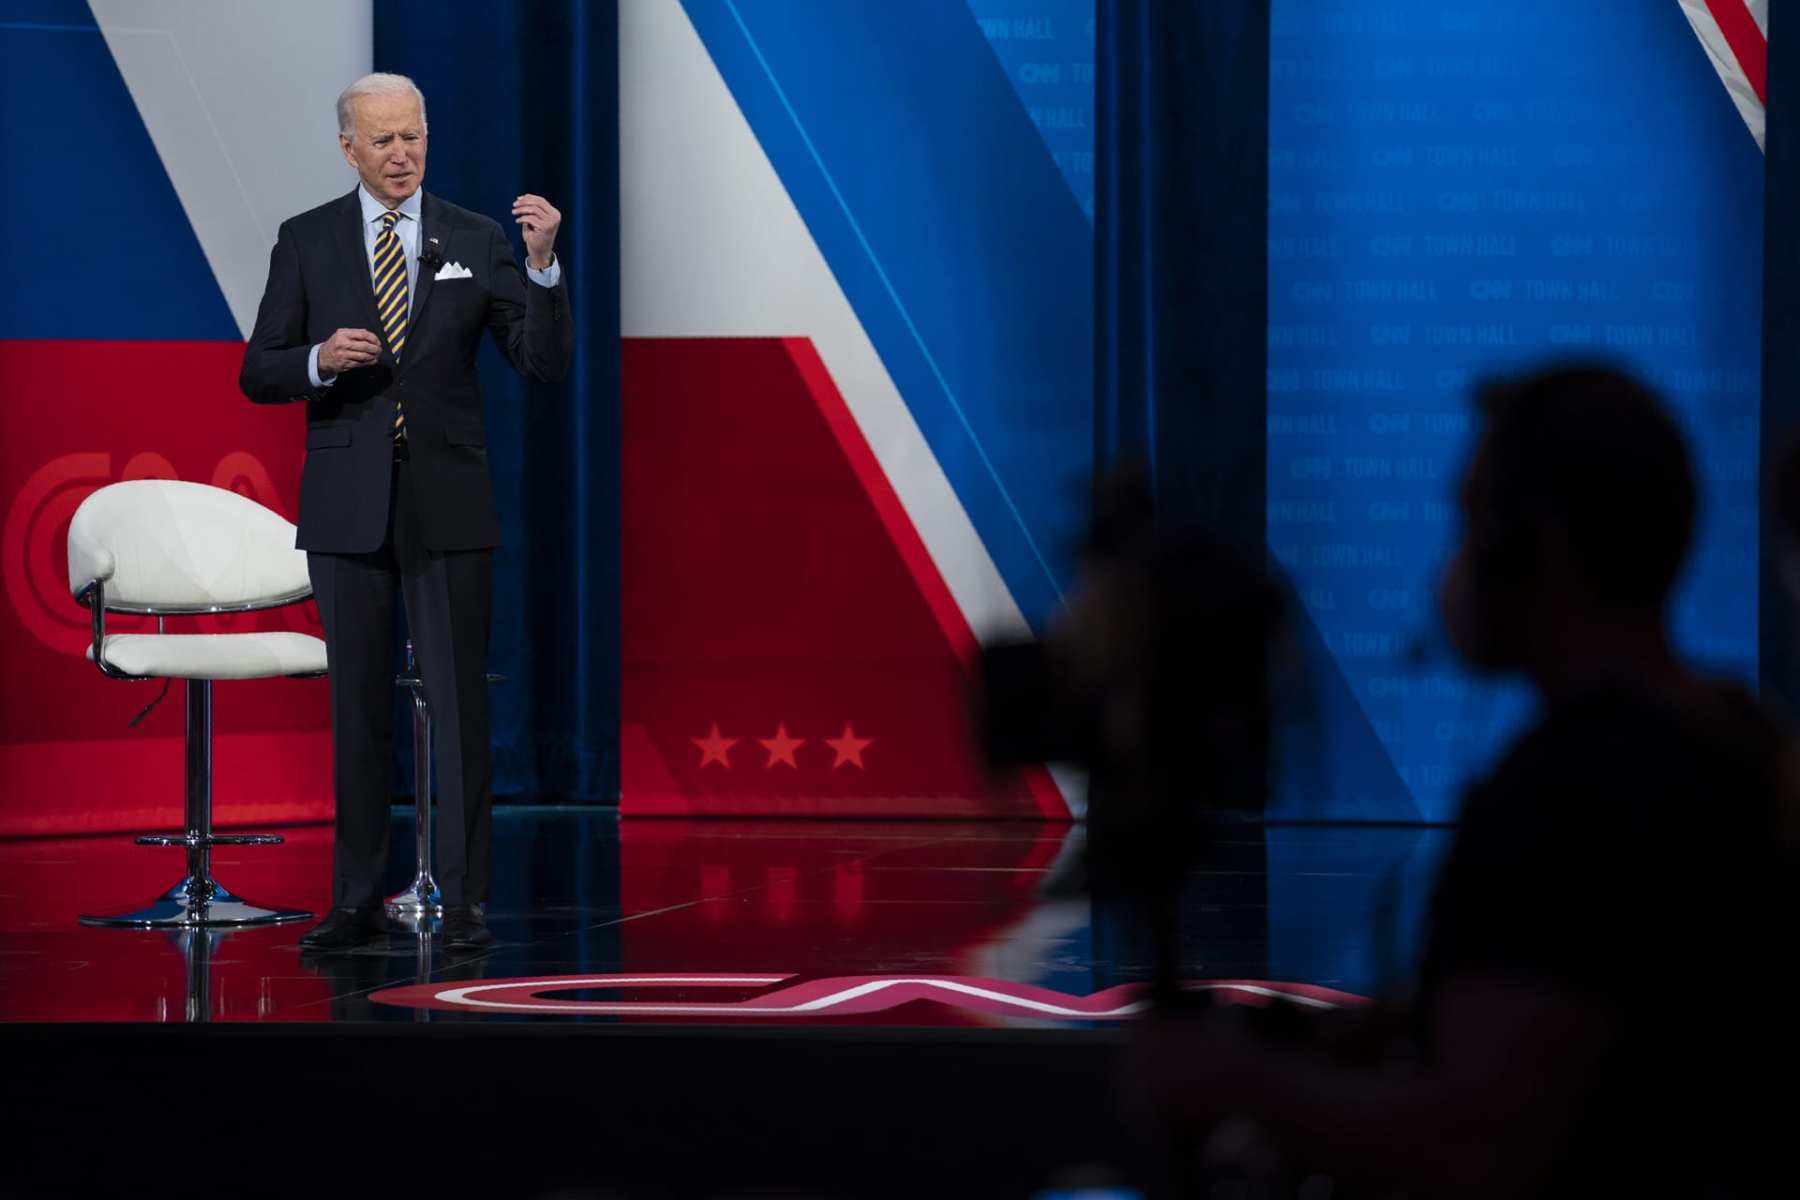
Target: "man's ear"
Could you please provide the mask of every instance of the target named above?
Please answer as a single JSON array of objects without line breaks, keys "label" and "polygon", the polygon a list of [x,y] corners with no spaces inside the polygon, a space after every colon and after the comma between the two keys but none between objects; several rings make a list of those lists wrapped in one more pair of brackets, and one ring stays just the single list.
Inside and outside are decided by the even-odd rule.
[{"label": "man's ear", "polygon": [[355,159],[351,151],[351,139],[347,136],[340,132],[339,137],[340,145],[340,149],[347,163],[353,167],[357,166]]}]

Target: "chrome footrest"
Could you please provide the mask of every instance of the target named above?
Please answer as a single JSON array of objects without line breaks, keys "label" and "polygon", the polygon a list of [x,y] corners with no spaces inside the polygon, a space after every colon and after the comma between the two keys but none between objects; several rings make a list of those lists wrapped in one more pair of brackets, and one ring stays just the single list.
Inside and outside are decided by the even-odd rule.
[{"label": "chrome footrest", "polygon": [[230,892],[209,876],[198,879],[190,875],[146,907],[129,913],[106,916],[81,916],[81,923],[88,926],[187,929],[218,927],[238,927],[281,923],[309,919],[313,914],[307,911],[273,908],[255,904]]},{"label": "chrome footrest", "polygon": [[283,844],[284,838],[280,835],[211,835],[179,834],[175,835],[140,835],[135,838],[135,844],[150,846],[180,846],[192,849],[202,847],[227,845],[231,846],[272,845]]}]

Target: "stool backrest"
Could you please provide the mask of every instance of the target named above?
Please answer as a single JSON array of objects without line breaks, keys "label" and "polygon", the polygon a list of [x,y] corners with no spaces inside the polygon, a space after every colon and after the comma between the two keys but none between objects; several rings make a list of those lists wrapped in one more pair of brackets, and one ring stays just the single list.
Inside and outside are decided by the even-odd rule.
[{"label": "stool backrest", "polygon": [[296,526],[260,504],[229,490],[191,482],[147,479],[121,482],[101,488],[82,502],[71,522],[68,538],[69,589],[78,597],[95,579],[103,582],[107,610],[167,613],[253,609],[291,602],[310,594],[306,555],[295,548]]}]

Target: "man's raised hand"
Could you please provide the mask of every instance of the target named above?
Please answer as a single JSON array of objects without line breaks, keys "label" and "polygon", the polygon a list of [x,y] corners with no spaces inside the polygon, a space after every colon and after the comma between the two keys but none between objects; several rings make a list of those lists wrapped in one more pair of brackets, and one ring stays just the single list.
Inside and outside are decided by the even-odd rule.
[{"label": "man's raised hand", "polygon": [[545,271],[552,263],[555,238],[560,227],[561,213],[545,199],[534,194],[522,194],[515,201],[511,211],[521,227],[527,251],[527,265],[533,269]]}]

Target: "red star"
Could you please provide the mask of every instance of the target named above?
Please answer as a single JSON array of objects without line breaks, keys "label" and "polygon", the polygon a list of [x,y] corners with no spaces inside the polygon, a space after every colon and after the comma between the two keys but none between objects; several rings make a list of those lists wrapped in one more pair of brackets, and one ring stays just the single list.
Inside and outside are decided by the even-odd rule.
[{"label": "red star", "polygon": [[842,736],[837,739],[824,739],[827,745],[831,746],[837,754],[833,766],[834,770],[847,764],[853,765],[859,769],[864,769],[862,754],[865,748],[872,744],[873,739],[859,738],[855,735],[852,724],[847,722]]},{"label": "red star", "polygon": [[769,759],[765,767],[772,768],[780,762],[797,769],[798,764],[795,758],[795,751],[807,740],[790,738],[786,732],[784,723],[780,723],[774,737],[769,739],[759,739],[760,743],[769,751]]},{"label": "red star", "polygon": [[722,737],[717,722],[713,722],[708,737],[701,739],[690,739],[703,751],[699,766],[703,768],[710,763],[716,763],[727,768],[731,766],[728,755],[729,750],[739,739]]}]

